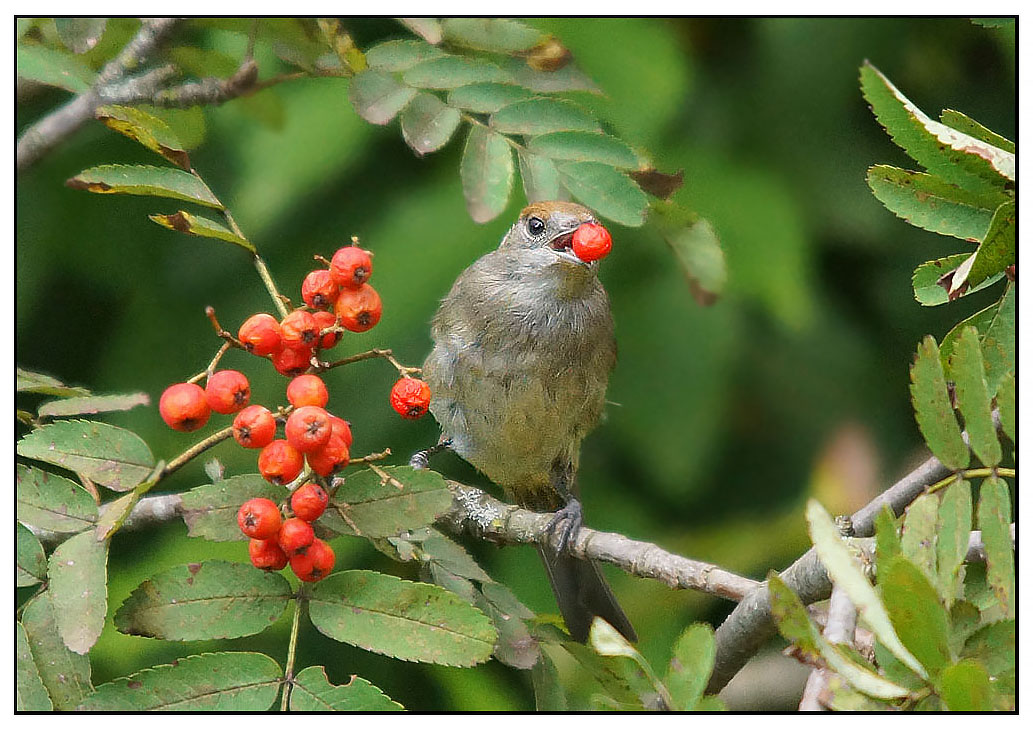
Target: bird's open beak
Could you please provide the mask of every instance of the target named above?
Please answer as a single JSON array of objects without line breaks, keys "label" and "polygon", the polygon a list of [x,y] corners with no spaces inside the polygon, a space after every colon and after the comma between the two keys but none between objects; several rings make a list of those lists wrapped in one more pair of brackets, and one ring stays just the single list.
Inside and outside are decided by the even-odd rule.
[{"label": "bird's open beak", "polygon": [[589,266],[588,262],[582,260],[575,255],[572,250],[572,239],[575,231],[580,224],[574,228],[553,238],[549,243],[549,248],[555,252],[559,257],[569,262],[584,266]]}]

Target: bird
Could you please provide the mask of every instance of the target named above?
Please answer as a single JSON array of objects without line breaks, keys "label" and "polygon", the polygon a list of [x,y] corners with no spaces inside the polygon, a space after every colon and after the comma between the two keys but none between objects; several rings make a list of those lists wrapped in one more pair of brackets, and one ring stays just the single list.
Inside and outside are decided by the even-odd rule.
[{"label": "bird", "polygon": [[576,479],[581,441],[601,421],[609,376],[616,363],[616,341],[608,296],[597,276],[599,261],[583,261],[572,252],[573,233],[584,223],[599,224],[591,209],[569,201],[535,202],[524,208],[497,248],[479,258],[460,274],[431,321],[433,347],[421,370],[431,390],[430,410],[442,430],[438,445],[414,456],[413,464],[426,463],[427,454],[448,448],[501,487],[508,498],[528,510],[556,512],[550,527],[554,543],[537,546],[567,629],[575,641],[586,642],[594,616],[603,618],[633,643],[638,637],[595,562],[573,558],[565,548],[582,524]]}]

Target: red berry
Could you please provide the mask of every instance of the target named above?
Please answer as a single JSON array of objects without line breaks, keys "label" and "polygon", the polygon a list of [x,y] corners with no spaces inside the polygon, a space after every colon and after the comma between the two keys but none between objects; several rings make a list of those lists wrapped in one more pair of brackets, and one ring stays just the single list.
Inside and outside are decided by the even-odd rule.
[{"label": "red berry", "polygon": [[221,414],[230,414],[238,412],[248,405],[250,398],[250,385],[247,377],[237,370],[222,370],[214,373],[207,380],[205,391],[206,401],[211,409]]},{"label": "red berry", "polygon": [[238,413],[233,422],[233,435],[236,441],[245,448],[262,448],[271,443],[275,436],[276,422],[271,412],[262,405],[252,405],[245,408]]},{"label": "red berry", "polygon": [[316,537],[304,553],[298,553],[290,557],[291,569],[300,580],[307,582],[316,582],[327,576],[332,570],[335,563],[335,555],[331,546]]},{"label": "red berry", "polygon": [[279,546],[275,538],[265,539],[251,539],[249,543],[249,556],[252,564],[257,568],[269,571],[277,571],[283,569],[288,563],[289,559],[287,555]]},{"label": "red berry", "polygon": [[286,394],[289,401],[294,407],[300,407],[308,405],[320,407],[325,407],[328,402],[329,397],[327,389],[321,378],[312,374],[306,374],[293,378],[287,387]]},{"label": "red berry", "polygon": [[316,521],[324,512],[328,503],[328,496],[324,489],[318,484],[313,482],[308,482],[297,489],[291,496],[291,507],[296,517],[308,522]]},{"label": "red berry", "polygon": [[266,356],[276,351],[280,346],[281,341],[280,326],[276,319],[267,313],[259,313],[248,318],[241,326],[238,332],[238,338],[245,346],[248,351],[259,356]]},{"label": "red berry", "polygon": [[275,484],[284,485],[293,481],[300,474],[304,464],[304,458],[302,454],[289,444],[285,439],[274,440],[263,448],[259,456],[258,463],[259,470],[265,479]]},{"label": "red berry", "polygon": [[245,502],[238,511],[237,520],[242,533],[254,539],[264,540],[273,538],[278,534],[281,527],[281,514],[276,504],[268,498],[254,498]]},{"label": "red berry", "polygon": [[289,555],[293,555],[300,551],[302,552],[312,544],[315,537],[312,527],[308,522],[296,517],[285,520],[279,530],[277,541],[280,547]]},{"label": "red berry", "polygon": [[372,262],[370,252],[354,245],[341,248],[332,256],[330,271],[331,278],[337,285],[350,289],[358,289],[368,280],[372,273]]},{"label": "red berry", "polygon": [[310,272],[303,281],[301,290],[303,299],[307,305],[315,309],[328,309],[336,299],[338,294],[339,287],[332,279],[329,269],[319,269]]},{"label": "red berry", "polygon": [[331,415],[330,418],[334,434],[339,434],[343,439],[348,448],[350,449],[353,442],[353,438],[349,423],[346,421],[336,416]]},{"label": "red berry", "polygon": [[293,411],[287,419],[285,427],[285,435],[288,443],[300,452],[307,453],[323,446],[331,436],[331,425],[329,416],[323,408],[315,406],[303,406]]},{"label": "red berry", "polygon": [[427,411],[430,403],[431,393],[429,386],[422,380],[415,378],[403,378],[394,383],[390,395],[390,401],[393,409],[404,418],[415,419],[422,417]]},{"label": "red berry", "polygon": [[[334,313],[326,311],[317,311],[312,315],[321,331],[338,325],[337,317]],[[319,343],[320,349],[331,349],[339,343],[343,335],[340,331],[325,333]]]},{"label": "red berry", "polygon": [[325,445],[307,454],[306,458],[310,468],[316,473],[325,477],[342,468],[348,464],[350,456],[349,450],[352,437],[348,423],[331,415],[331,436]]},{"label": "red berry", "polygon": [[294,377],[304,373],[311,365],[312,350],[307,348],[295,348],[284,346],[274,352],[271,359],[275,368],[279,373],[289,377]]},{"label": "red berry", "polygon": [[311,313],[303,310],[297,310],[287,315],[280,323],[281,340],[284,347],[299,348],[311,348],[315,346],[319,331],[319,327]]},{"label": "red berry", "polygon": [[190,432],[203,427],[207,422],[210,416],[210,408],[206,400],[204,391],[199,385],[191,383],[180,383],[169,386],[163,393],[159,403],[159,411],[163,419],[169,427],[177,431]]},{"label": "red berry", "polygon": [[340,321],[340,325],[352,332],[363,332],[369,330],[380,321],[382,310],[382,303],[379,295],[371,285],[363,284],[359,289],[343,289],[335,305],[335,311]]},{"label": "red berry", "polygon": [[588,262],[595,261],[603,258],[610,253],[612,246],[612,238],[606,228],[596,223],[583,223],[575,231],[572,237],[572,249],[575,255],[582,260]]}]

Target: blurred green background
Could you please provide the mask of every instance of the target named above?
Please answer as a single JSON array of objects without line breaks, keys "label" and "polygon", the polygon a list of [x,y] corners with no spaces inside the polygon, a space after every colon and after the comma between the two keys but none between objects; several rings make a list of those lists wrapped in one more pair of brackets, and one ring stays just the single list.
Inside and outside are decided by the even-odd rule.
[{"label": "blurred green background", "polygon": [[[612,228],[616,246],[599,274],[612,298],[619,350],[606,421],[583,445],[581,480],[587,522],[755,577],[785,566],[808,545],[801,506],[814,493],[833,511],[850,512],[924,456],[909,405],[907,368],[920,335],[938,335],[1000,294],[996,286],[949,307],[922,309],[911,299],[910,276],[917,263],[956,251],[946,239],[911,227],[882,208],[865,186],[865,169],[879,162],[914,167],[876,123],[858,91],[858,66],[867,57],[930,116],[954,107],[1014,140],[1016,129],[1015,33],[979,27],[964,19],[707,19],[529,20],[559,37],[608,98],[583,100],[665,171],[686,170],[678,200],[709,218],[719,233],[729,266],[728,292],[713,308],[698,308],[667,246],[649,229]],[[376,255],[373,283],[384,298],[384,319],[371,332],[346,338],[335,353],[390,346],[404,363],[419,364],[429,349],[428,321],[459,271],[496,244],[525,201],[516,193],[503,217],[483,226],[466,215],[458,174],[461,142],[420,160],[401,141],[396,122],[385,128],[365,124],[352,110],[342,78],[283,84],[250,100],[183,114],[205,133],[191,159],[263,254],[280,287],[294,297],[315,253],[329,255],[355,233]],[[16,363],[101,392],[146,391],[155,405],[104,418],[142,434],[158,458],[172,457],[196,439],[164,428],[155,404],[164,387],[202,370],[219,344],[202,312],[210,304],[230,330],[252,312],[272,307],[246,255],[231,247],[170,232],[147,221],[146,213],[175,211],[173,202],[90,195],[63,187],[63,180],[96,163],[157,161],[137,145],[95,123],[17,178]],[[534,704],[529,675],[495,663],[465,670],[405,664],[335,643],[306,626],[300,642],[298,665],[325,664],[334,683],[359,673],[410,709],[531,709]],[[331,409],[353,422],[356,455],[391,447],[399,464],[438,436],[434,420],[401,421],[386,399],[396,373],[383,361],[369,361],[330,372]],[[608,570],[617,593],[642,637],[640,648],[657,667],[665,664],[673,639],[693,620],[719,624],[732,605]],[[189,540],[181,522],[152,531],[117,535],[110,558],[109,616],[137,584],[166,566],[216,557],[246,562],[246,546]],[[197,652],[227,648],[264,651],[283,661],[290,615],[263,635],[234,641],[176,644],[120,635],[109,624],[92,654],[95,683]],[[536,611],[556,611],[539,563],[531,548],[501,548],[466,542],[488,570]],[[251,377],[254,402],[281,403],[285,381],[268,366],[232,351],[222,363]],[[362,540],[335,541],[339,567],[372,568],[413,578],[411,566],[392,563]],[[361,48],[407,33],[387,18],[347,21]],[[18,100],[16,124],[22,129],[66,98],[53,89]],[[255,471],[255,455],[229,443],[213,451],[231,474]],[[240,35],[194,30],[193,42],[240,57]],[[592,692],[592,679],[564,661],[560,672],[581,702]],[[168,489],[184,490],[207,481],[198,462],[169,479]],[[469,467],[446,455],[435,467],[468,482],[483,483]],[[229,423],[216,414],[202,435]]]}]

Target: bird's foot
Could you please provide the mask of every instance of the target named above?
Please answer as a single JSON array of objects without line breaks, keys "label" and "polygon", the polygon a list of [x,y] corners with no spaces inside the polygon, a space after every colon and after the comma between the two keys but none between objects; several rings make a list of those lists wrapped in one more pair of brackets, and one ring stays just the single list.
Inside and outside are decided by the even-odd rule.
[{"label": "bird's foot", "polygon": [[552,540],[552,546],[557,556],[568,549],[583,525],[583,517],[581,504],[577,499],[572,497],[565,505],[556,511],[546,528],[545,535]]},{"label": "bird's foot", "polygon": [[429,448],[419,451],[413,454],[409,461],[409,465],[416,470],[423,470],[429,468],[429,462],[431,457],[444,450],[450,449],[452,443],[452,439],[446,439]]}]

